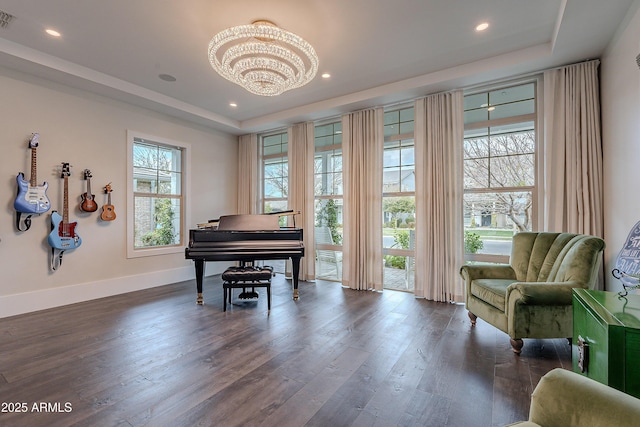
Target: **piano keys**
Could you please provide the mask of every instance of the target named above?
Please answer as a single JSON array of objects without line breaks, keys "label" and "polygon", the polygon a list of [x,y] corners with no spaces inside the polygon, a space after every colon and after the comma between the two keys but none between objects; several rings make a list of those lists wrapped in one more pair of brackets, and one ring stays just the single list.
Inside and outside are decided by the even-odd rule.
[{"label": "piano keys", "polygon": [[189,244],[185,251],[185,259],[194,259],[197,291],[197,304],[203,304],[202,289],[205,261],[238,261],[242,263],[253,262],[259,260],[282,260],[291,259],[292,263],[293,287],[293,299],[298,300],[298,281],[300,260],[304,255],[303,230],[298,228],[280,227],[278,215],[230,215],[219,218],[217,227],[211,227],[189,230]]}]

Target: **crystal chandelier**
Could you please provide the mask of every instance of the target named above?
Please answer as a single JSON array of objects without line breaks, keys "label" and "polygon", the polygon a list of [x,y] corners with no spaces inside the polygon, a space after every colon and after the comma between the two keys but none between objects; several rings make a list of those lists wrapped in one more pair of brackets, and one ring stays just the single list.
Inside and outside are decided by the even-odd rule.
[{"label": "crystal chandelier", "polygon": [[225,78],[241,86],[253,94],[265,96],[276,96],[288,90],[303,86],[313,79],[318,69],[318,58],[312,46],[300,37],[278,27],[270,21],[256,21],[251,24],[238,26],[227,29],[215,35],[209,45],[209,60],[215,71]]}]

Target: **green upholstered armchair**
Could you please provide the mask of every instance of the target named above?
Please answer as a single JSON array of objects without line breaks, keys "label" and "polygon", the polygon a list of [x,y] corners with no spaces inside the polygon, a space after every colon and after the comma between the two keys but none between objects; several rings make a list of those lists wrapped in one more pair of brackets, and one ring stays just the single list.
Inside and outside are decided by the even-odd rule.
[{"label": "green upholstered armchair", "polygon": [[531,427],[535,426],[544,427],[608,427],[612,426],[621,427],[634,427],[640,424],[640,400],[632,396],[579,374],[560,368],[556,368],[543,376],[533,392],[530,408],[529,420],[508,425],[510,426]]},{"label": "green upholstered armchair", "polygon": [[510,260],[510,264],[464,265],[460,273],[465,281],[465,299],[472,325],[476,324],[477,316],[509,335],[514,353],[520,353],[523,345],[523,338],[572,338],[572,288],[594,288],[597,281],[599,263],[605,244],[603,240],[594,236],[566,233],[536,232],[522,232],[514,235]]}]

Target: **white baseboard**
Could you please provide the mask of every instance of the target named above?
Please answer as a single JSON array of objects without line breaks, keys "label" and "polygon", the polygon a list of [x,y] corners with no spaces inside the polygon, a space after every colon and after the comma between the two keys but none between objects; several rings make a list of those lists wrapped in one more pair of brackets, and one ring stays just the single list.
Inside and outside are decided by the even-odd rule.
[{"label": "white baseboard", "polygon": [[[194,268],[190,266],[176,269],[157,271],[138,275],[115,278],[67,286],[4,296],[0,296],[0,318],[8,317],[71,304],[131,292],[169,284],[194,279],[195,275]],[[207,276],[223,273],[225,266],[217,266],[213,268],[209,267]]]}]

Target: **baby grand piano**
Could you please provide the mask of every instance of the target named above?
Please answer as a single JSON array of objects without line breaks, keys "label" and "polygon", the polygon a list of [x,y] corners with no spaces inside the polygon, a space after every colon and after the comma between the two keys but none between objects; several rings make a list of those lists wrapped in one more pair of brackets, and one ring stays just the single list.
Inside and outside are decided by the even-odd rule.
[{"label": "baby grand piano", "polygon": [[300,260],[304,255],[303,230],[298,228],[279,227],[279,216],[267,214],[263,215],[244,214],[222,216],[217,222],[217,226],[194,229],[189,230],[189,245],[185,250],[185,258],[195,260],[195,269],[197,292],[197,304],[203,304],[202,289],[205,261],[238,261],[242,263],[252,262],[258,260],[274,260],[291,259],[292,263],[293,291],[293,299],[298,300],[298,280]]}]

